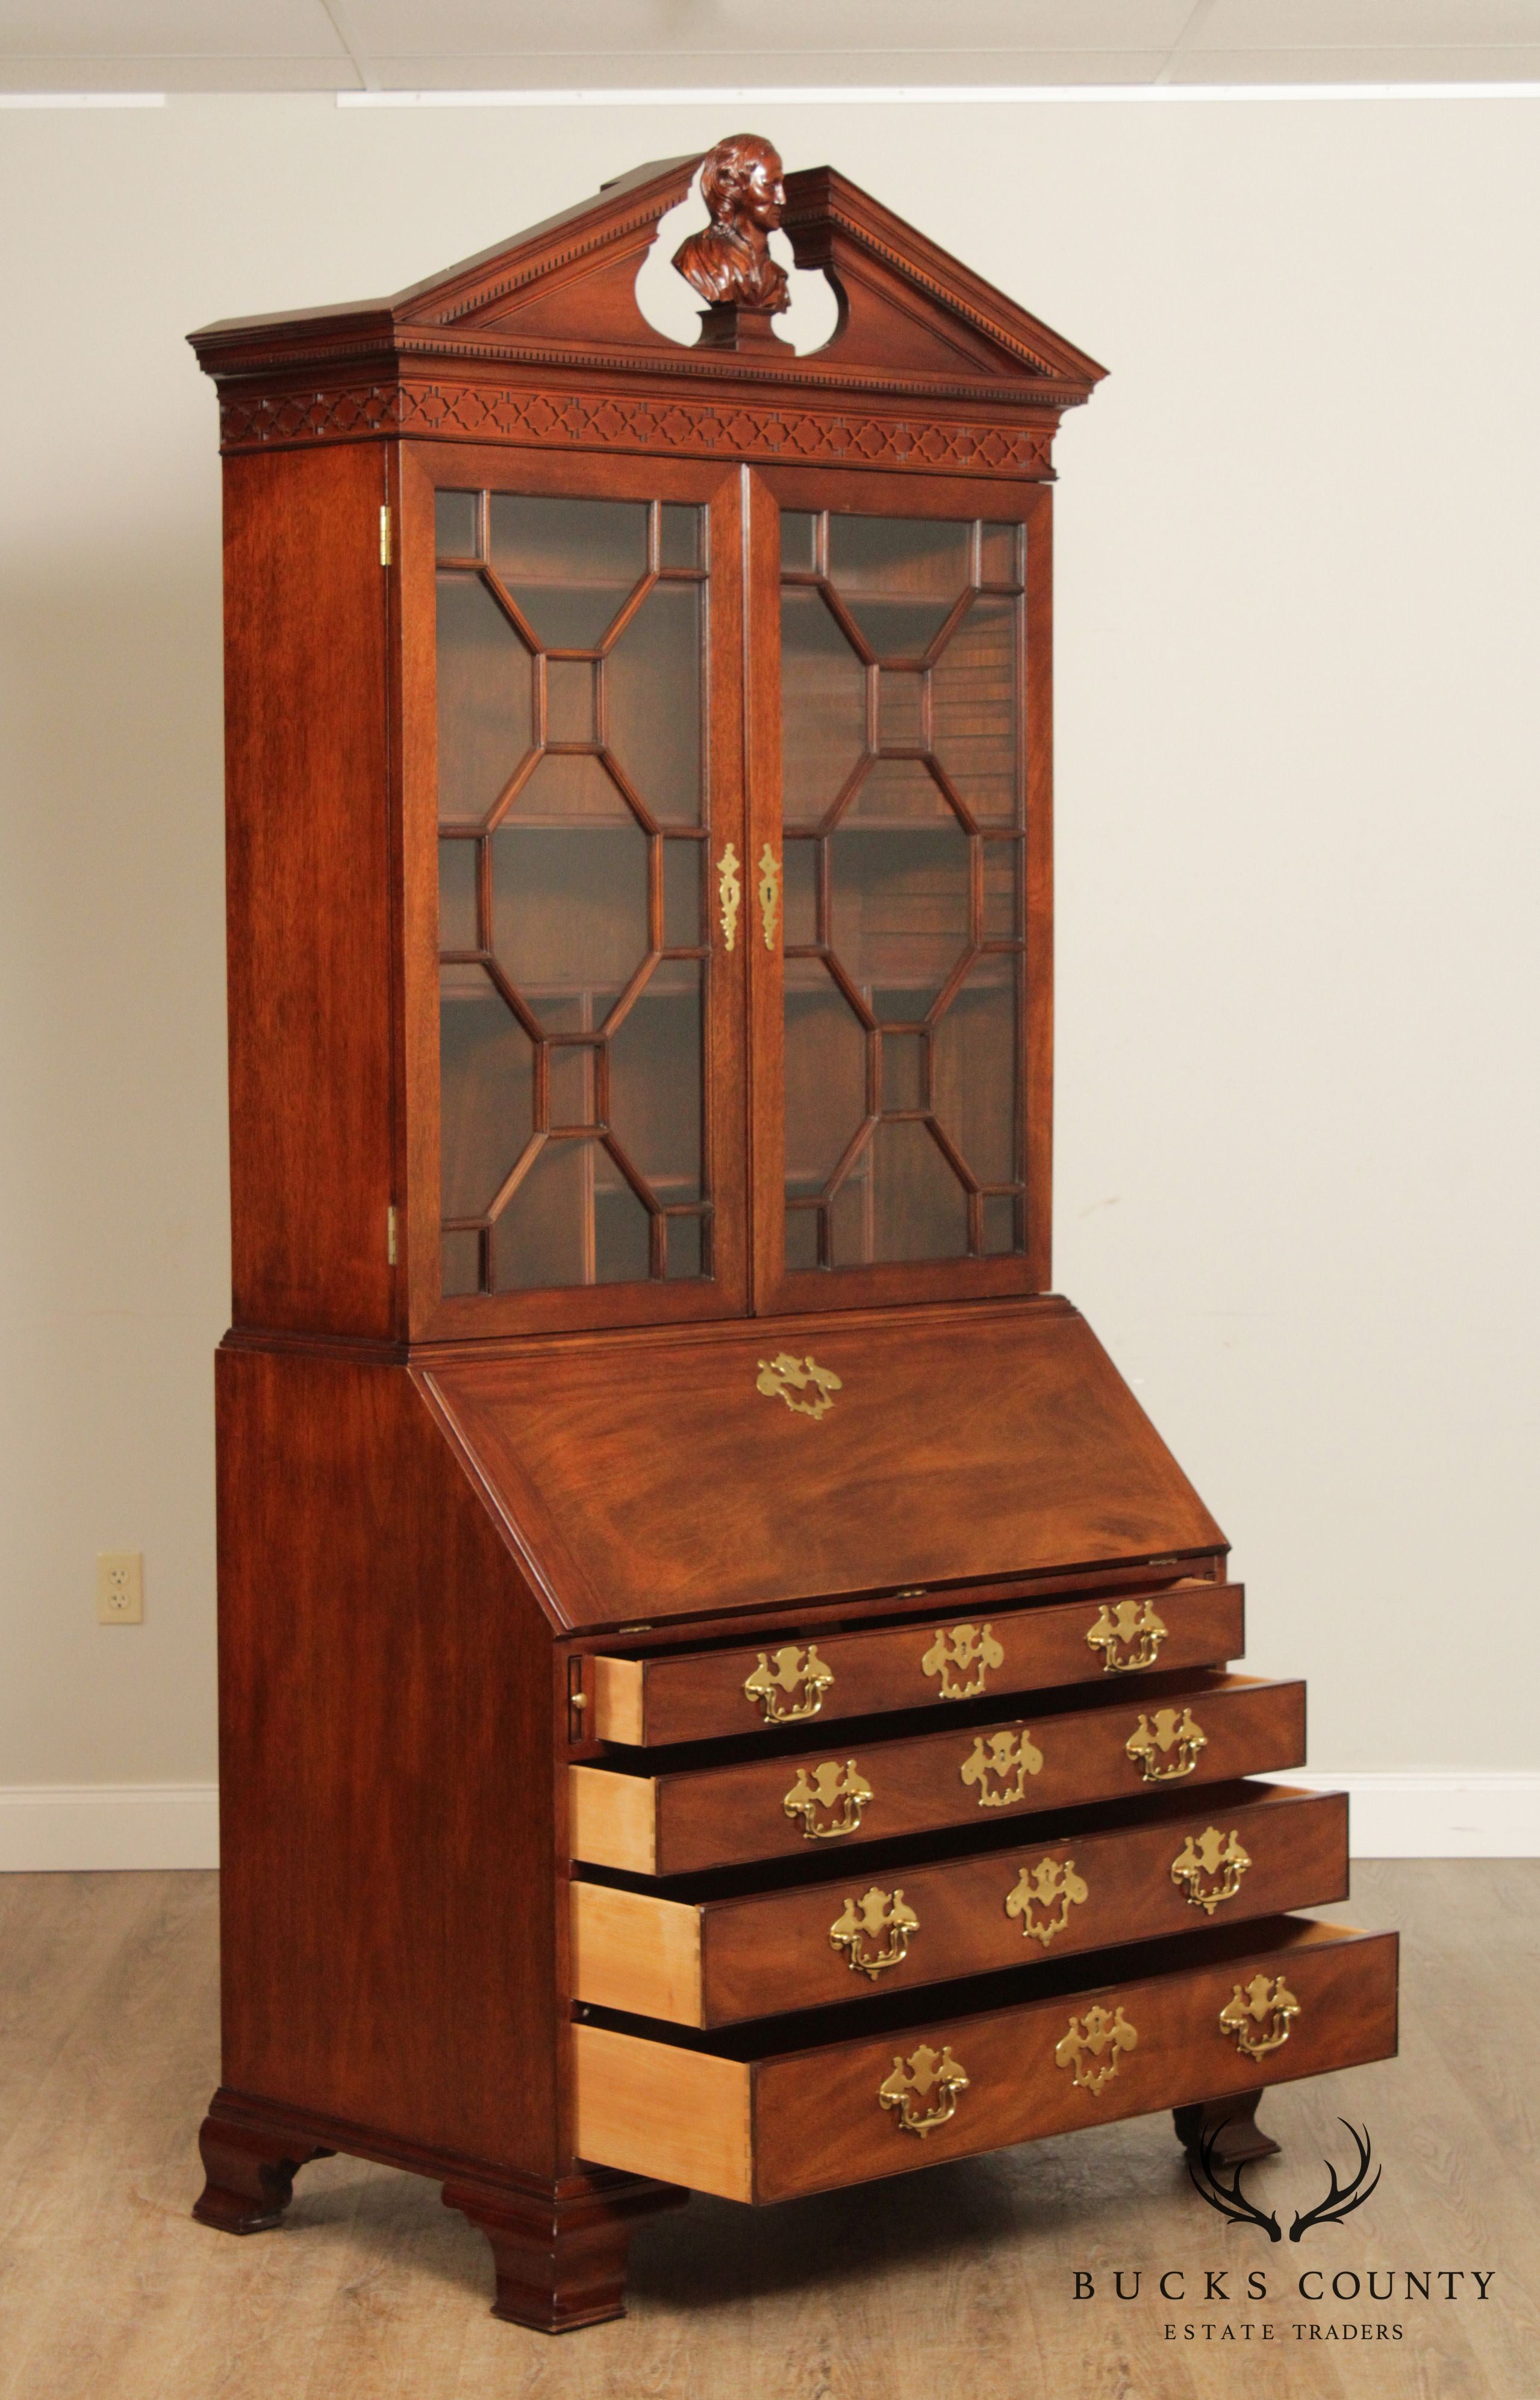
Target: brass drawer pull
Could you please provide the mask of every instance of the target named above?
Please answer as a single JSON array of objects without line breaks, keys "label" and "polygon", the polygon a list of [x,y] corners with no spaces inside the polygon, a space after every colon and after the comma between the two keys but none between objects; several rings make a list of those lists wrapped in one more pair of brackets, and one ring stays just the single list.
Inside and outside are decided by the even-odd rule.
[{"label": "brass drawer pull", "polygon": [[824,1694],[834,1680],[834,1670],[819,1657],[815,1643],[809,1643],[804,1655],[800,1644],[784,1645],[774,1653],[775,1665],[772,1669],[768,1652],[759,1651],[757,1664],[745,1682],[743,1689],[751,1705],[756,1702],[762,1707],[764,1724],[777,1724],[810,1718],[820,1711]]},{"label": "brass drawer pull", "polygon": [[1280,1975],[1271,1981],[1261,1971],[1246,1985],[1235,1984],[1231,1999],[1221,2011],[1218,2021],[1221,2031],[1233,2035],[1237,2050],[1247,2057],[1258,2058],[1286,2043],[1293,2019],[1301,2013],[1302,2004]]},{"label": "brass drawer pull", "polygon": [[1103,1670],[1110,1674],[1145,1670],[1155,1664],[1160,1644],[1167,1638],[1168,1629],[1150,1600],[1126,1599],[1112,1604],[1104,1603],[1085,1637],[1087,1645],[1101,1652]]},{"label": "brass drawer pull", "polygon": [[730,953],[735,947],[737,926],[742,899],[739,861],[733,844],[728,842],[717,864],[719,919],[726,950]]},{"label": "brass drawer pull", "polygon": [[1155,1710],[1152,1720],[1141,1712],[1135,1731],[1125,1743],[1125,1754],[1138,1765],[1146,1781],[1177,1780],[1192,1772],[1208,1739],[1185,1705],[1179,1713],[1175,1709]]},{"label": "brass drawer pull", "polygon": [[[923,2137],[956,2115],[957,2095],[970,2085],[967,2074],[946,2045],[939,2054],[922,2042],[907,2061],[895,2054],[892,2072],[880,2084],[878,2096],[883,2110],[897,2110],[898,2129]],[[934,2091],[939,2094],[937,2105],[926,2111],[924,2105]]]},{"label": "brass drawer pull", "polygon": [[901,1887],[888,1892],[873,1885],[858,1902],[847,1896],[842,1913],[830,1929],[830,1944],[837,1951],[844,1950],[848,1967],[875,1983],[881,1972],[905,1961],[909,1937],[920,1929],[916,1913],[905,1903]]},{"label": "brass drawer pull", "polygon": [[[770,1361],[758,1361],[757,1390],[768,1397],[782,1398],[790,1410],[819,1421],[834,1405],[833,1395],[843,1387],[841,1378],[832,1370],[819,1366],[811,1354],[801,1359],[783,1351]],[[796,1397],[811,1392],[811,1397]]]},{"label": "brass drawer pull", "polygon": [[994,1809],[1014,1805],[1024,1799],[1027,1778],[1040,1773],[1044,1760],[1026,1729],[1017,1734],[1008,1730],[975,1738],[971,1751],[959,1770],[964,1785],[976,1785],[978,1806]]},{"label": "brass drawer pull", "polygon": [[[810,1769],[802,1766],[783,1805],[787,1818],[802,1817],[804,1839],[838,1838],[859,1829],[863,1808],[872,1801],[873,1794],[852,1758],[844,1762],[825,1761]],[[831,1821],[817,1821],[836,1811]]]},{"label": "brass drawer pull", "polygon": [[1170,1867],[1170,1878],[1190,1903],[1211,1916],[1219,1905],[1237,1896],[1243,1876],[1253,1862],[1233,1828],[1227,1834],[1210,1824],[1199,1837],[1189,1836]]},{"label": "brass drawer pull", "polygon": [[1139,2036],[1118,2004],[1112,2012],[1094,2004],[1082,2017],[1072,2015],[1068,2031],[1055,2048],[1055,2063],[1060,2067],[1071,2067],[1074,2085],[1097,2096],[1118,2073],[1122,2054],[1135,2049]]},{"label": "brass drawer pull", "polygon": [[1085,1902],[1089,1896],[1088,1886],[1075,1870],[1073,1859],[1057,1860],[1046,1854],[1031,1868],[1022,1865],[1017,1881],[1003,1903],[1008,1916],[1021,1918],[1023,1937],[1037,1939],[1045,1949],[1067,1926],[1070,1905]]},{"label": "brass drawer pull", "polygon": [[940,1697],[947,1701],[974,1697],[984,1692],[988,1672],[1003,1665],[1004,1654],[988,1623],[980,1628],[965,1622],[948,1629],[938,1629],[920,1663],[923,1675],[940,1677]]}]

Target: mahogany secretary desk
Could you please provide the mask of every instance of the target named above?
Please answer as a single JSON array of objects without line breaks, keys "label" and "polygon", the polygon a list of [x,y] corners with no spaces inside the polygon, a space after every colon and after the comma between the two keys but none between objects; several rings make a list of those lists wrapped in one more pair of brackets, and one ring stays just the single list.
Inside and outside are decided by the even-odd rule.
[{"label": "mahogany secretary desk", "polygon": [[[1393,2052],[1396,1941],[1288,1916],[1346,1891],[1345,1801],[1249,1779],[1303,1760],[1302,1687],[1235,1675],[1243,1614],[1220,1531],[1050,1272],[1050,461],[1055,427],[1102,370],[829,169],[793,173],[746,135],[704,160],[709,225],[675,261],[705,302],[694,348],[655,334],[636,307],[636,270],[702,160],[643,167],[561,217],[386,301],[211,326],[193,339],[221,394],[225,499],[234,1322],[218,1356],[225,2079],[203,2128],[203,2221],[236,2233],[275,2226],[306,2161],[341,2150],[430,2175],[492,2243],[499,2314],[555,2331],[618,2314],[634,2221],[692,2189],[767,2202],[1163,2107],[1228,2161],[1271,2148],[1253,2114],[1264,2086]],[[766,237],[777,222],[839,301],[835,334],[799,358],[776,330],[786,289]]]}]

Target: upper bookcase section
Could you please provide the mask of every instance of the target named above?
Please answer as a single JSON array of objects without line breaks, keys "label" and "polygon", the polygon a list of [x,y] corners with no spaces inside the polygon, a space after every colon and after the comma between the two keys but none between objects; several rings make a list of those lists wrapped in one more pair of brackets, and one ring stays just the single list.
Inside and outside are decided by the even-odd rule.
[{"label": "upper bookcase section", "polygon": [[[396,437],[664,451],[679,455],[1049,477],[1052,435],[1064,408],[1084,401],[1104,371],[1078,349],[829,167],[787,173],[762,137],[737,135],[705,154],[643,165],[565,212],[389,298],[215,323],[190,336],[201,364],[219,383],[225,451]],[[675,263],[704,300],[699,341],[688,348],[655,331],[639,309],[635,280],[663,216],[687,196],[699,170],[711,222],[680,248]],[[776,329],[786,280],[767,245],[777,225],[788,235],[797,266],[825,274],[838,301],[836,331],[820,350],[799,358]]]}]

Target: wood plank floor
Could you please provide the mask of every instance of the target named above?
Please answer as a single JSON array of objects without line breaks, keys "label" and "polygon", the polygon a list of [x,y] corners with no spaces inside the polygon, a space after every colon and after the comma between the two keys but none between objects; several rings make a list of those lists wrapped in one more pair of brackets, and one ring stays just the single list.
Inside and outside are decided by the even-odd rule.
[{"label": "wood plank floor", "polygon": [[[1368,2123],[1384,2179],[1360,2214],[1294,2244],[1222,2223],[1191,2194],[1166,2117],[1103,2128],[838,2196],[757,2213],[707,2199],[652,2222],[636,2238],[629,2320],[553,2341],[493,2321],[485,2245],[424,2181],[338,2158],[306,2170],[283,2230],[239,2241],[195,2226],[196,2129],[216,2075],[215,1878],[175,1874],[0,1876],[0,2400],[878,2400],[1041,2394],[1043,2400],[1528,2400],[1540,2392],[1540,1861],[1360,1864],[1350,1906],[1325,1914],[1404,1929],[1402,2053],[1398,2061],[1276,2093],[1262,2111],[1286,2154],[1251,2173],[1258,2197],[1285,2218],[1325,2192],[1324,2157],[1351,2155],[1338,2113]],[[1394,2298],[1329,2298],[1330,2283],[1394,2272]],[[1186,2302],[1163,2300],[1152,2286],[1171,2270],[1185,2275]],[[1141,2277],[1137,2299],[1107,2298],[1115,2269]],[[1405,2270],[1436,2274],[1429,2299],[1406,2298]],[[1224,2271],[1228,2301],[1202,2301],[1205,2270]],[[1325,2301],[1302,2302],[1295,2284],[1324,2269]],[[1274,2298],[1241,2298],[1255,2268]],[[1097,2298],[1075,2299],[1076,2270],[1093,2276]]]}]

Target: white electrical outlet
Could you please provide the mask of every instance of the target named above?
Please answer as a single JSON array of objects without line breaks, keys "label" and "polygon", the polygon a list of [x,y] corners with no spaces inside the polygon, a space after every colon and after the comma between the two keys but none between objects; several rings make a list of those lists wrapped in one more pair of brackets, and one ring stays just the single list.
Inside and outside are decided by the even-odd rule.
[{"label": "white electrical outlet", "polygon": [[97,1611],[99,1621],[104,1624],[140,1624],[143,1620],[143,1554],[106,1552],[97,1554]]}]

